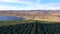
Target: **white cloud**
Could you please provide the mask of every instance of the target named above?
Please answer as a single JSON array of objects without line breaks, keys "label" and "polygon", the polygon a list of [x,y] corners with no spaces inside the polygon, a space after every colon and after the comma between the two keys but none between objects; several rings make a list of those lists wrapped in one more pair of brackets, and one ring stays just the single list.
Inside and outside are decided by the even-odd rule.
[{"label": "white cloud", "polygon": [[11,3],[17,3],[28,4],[35,4],[37,2],[30,2],[30,0],[0,0],[0,2],[4,2]]},{"label": "white cloud", "polygon": [[0,5],[0,10],[22,10],[24,8],[19,8],[11,6],[4,6]]},{"label": "white cloud", "polygon": [[28,7],[21,7],[17,8],[19,7],[9,6],[4,6],[0,5],[0,10],[29,10],[34,9],[32,10],[36,9],[32,6],[29,7],[32,7],[28,9]]},{"label": "white cloud", "polygon": [[41,10],[39,9],[44,10],[55,10],[59,9],[60,11],[60,4],[59,3],[55,3],[45,4],[40,4],[40,0],[36,0],[36,2],[27,2],[31,0],[26,1],[28,0],[24,1],[26,0],[0,0],[0,2],[7,2],[8,3],[9,2],[14,3],[18,3],[30,5],[31,6],[23,7],[25,8],[21,7],[10,6],[6,6],[0,5],[0,10],[37,10],[37,9]]},{"label": "white cloud", "polygon": [[0,0],[0,2],[15,2],[19,0],[17,0]]},{"label": "white cloud", "polygon": [[[58,10],[56,9],[60,10],[60,6],[55,4],[50,5],[52,4],[48,5],[50,4],[43,4],[45,5],[41,4],[35,4],[25,7],[21,7],[9,6],[4,6],[0,5],[0,10],[38,10],[36,9],[41,10]],[[55,7],[55,5],[56,5],[56,6]]]},{"label": "white cloud", "polygon": [[[16,7],[8,6],[3,6],[5,5],[0,6],[0,10],[26,10],[36,9],[35,6],[36,8],[39,4],[36,2],[27,2],[27,0],[25,1],[26,0],[0,0],[0,2],[12,3],[18,3],[30,5],[31,6],[26,7],[22,8],[24,7],[18,7],[20,8]],[[28,0],[29,1],[31,0]],[[28,9],[28,8],[29,8],[30,9]]]},{"label": "white cloud", "polygon": [[60,4],[58,3],[52,3],[48,4],[44,4],[44,7],[43,8],[47,10],[60,10]]},{"label": "white cloud", "polygon": [[38,4],[34,5],[34,9],[46,10],[60,10],[60,4],[54,4],[56,3],[50,4],[52,3],[48,4]]},{"label": "white cloud", "polygon": [[11,7],[5,6],[0,6],[0,10],[5,10],[16,9],[15,7]]}]

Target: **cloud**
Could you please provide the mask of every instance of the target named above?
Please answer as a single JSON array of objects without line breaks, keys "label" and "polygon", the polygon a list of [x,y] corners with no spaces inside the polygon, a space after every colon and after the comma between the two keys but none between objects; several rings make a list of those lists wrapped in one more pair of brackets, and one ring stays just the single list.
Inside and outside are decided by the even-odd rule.
[{"label": "cloud", "polygon": [[18,7],[17,7],[10,5],[12,6],[0,5],[0,10],[58,10],[56,9],[60,10],[60,4],[58,3],[52,3],[44,4],[40,4],[40,0],[36,0],[36,2],[29,2],[32,0],[0,0],[0,2],[12,3],[16,3],[20,4],[18,3],[29,5],[27,6],[22,7],[24,6],[20,7],[22,6]]},{"label": "cloud", "polygon": [[58,3],[58,5],[56,4],[49,4],[51,5],[47,4],[32,4],[34,5],[30,5],[26,7],[20,7],[10,6],[6,6],[0,5],[0,10],[60,10],[60,7]]},{"label": "cloud", "polygon": [[55,3],[52,3],[48,4],[34,4],[34,7],[33,8],[37,10],[37,9],[40,10],[60,10],[60,4],[58,3],[59,4]]},{"label": "cloud", "polygon": [[28,4],[35,4],[37,2],[33,2],[30,0],[0,0],[0,2],[12,3],[17,3]]},{"label": "cloud", "polygon": [[59,4],[55,3],[51,3],[49,4],[41,4],[41,8],[40,9],[42,8],[44,10],[60,10],[60,4],[58,3]]},{"label": "cloud", "polygon": [[17,0],[0,0],[0,2],[15,2],[19,0]]},{"label": "cloud", "polygon": [[21,7],[22,6],[18,7],[17,7],[10,5],[12,6],[6,5],[8,6],[4,5],[0,5],[0,10],[29,10],[36,9],[39,4],[37,3],[39,1],[36,0],[37,2],[30,2],[31,0],[26,1],[28,0],[0,0],[0,2],[5,3],[14,3],[21,4],[25,4],[29,6],[25,7],[27,6]]},{"label": "cloud", "polygon": [[6,6],[0,5],[0,10],[33,10],[36,8],[34,6],[30,6],[29,9],[27,8],[29,7],[20,7],[10,6]]},{"label": "cloud", "polygon": [[4,6],[0,5],[0,10],[10,10],[13,9],[11,10],[18,9],[16,7]]},{"label": "cloud", "polygon": [[23,1],[31,2],[38,1],[36,0],[0,0],[0,2],[12,2]]}]

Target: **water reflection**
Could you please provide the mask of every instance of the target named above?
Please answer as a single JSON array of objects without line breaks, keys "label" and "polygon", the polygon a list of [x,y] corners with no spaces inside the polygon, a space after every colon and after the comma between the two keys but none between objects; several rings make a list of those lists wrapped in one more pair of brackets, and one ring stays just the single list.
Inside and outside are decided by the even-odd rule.
[{"label": "water reflection", "polygon": [[25,18],[13,16],[0,16],[0,20],[24,20]]}]

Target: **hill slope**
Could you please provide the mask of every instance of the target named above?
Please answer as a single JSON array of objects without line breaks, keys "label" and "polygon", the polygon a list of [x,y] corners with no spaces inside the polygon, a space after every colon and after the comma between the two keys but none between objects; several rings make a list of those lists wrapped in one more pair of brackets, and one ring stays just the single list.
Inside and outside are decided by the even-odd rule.
[{"label": "hill slope", "polygon": [[43,20],[46,21],[44,20],[51,21],[60,21],[60,10],[20,10],[22,11],[18,10],[3,10],[5,11],[0,11],[0,15],[8,16],[12,16],[23,17],[27,19],[25,20]]}]

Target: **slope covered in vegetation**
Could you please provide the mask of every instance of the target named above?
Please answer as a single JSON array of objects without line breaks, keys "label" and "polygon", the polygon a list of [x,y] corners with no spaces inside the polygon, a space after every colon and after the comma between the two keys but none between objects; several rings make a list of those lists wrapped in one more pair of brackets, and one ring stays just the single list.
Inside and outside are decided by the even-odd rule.
[{"label": "slope covered in vegetation", "polygon": [[23,20],[25,21],[17,20],[13,20],[11,21],[0,21],[0,34],[60,34],[60,22],[55,22],[53,23],[54,22],[42,21],[30,20],[25,20],[27,21]]}]

